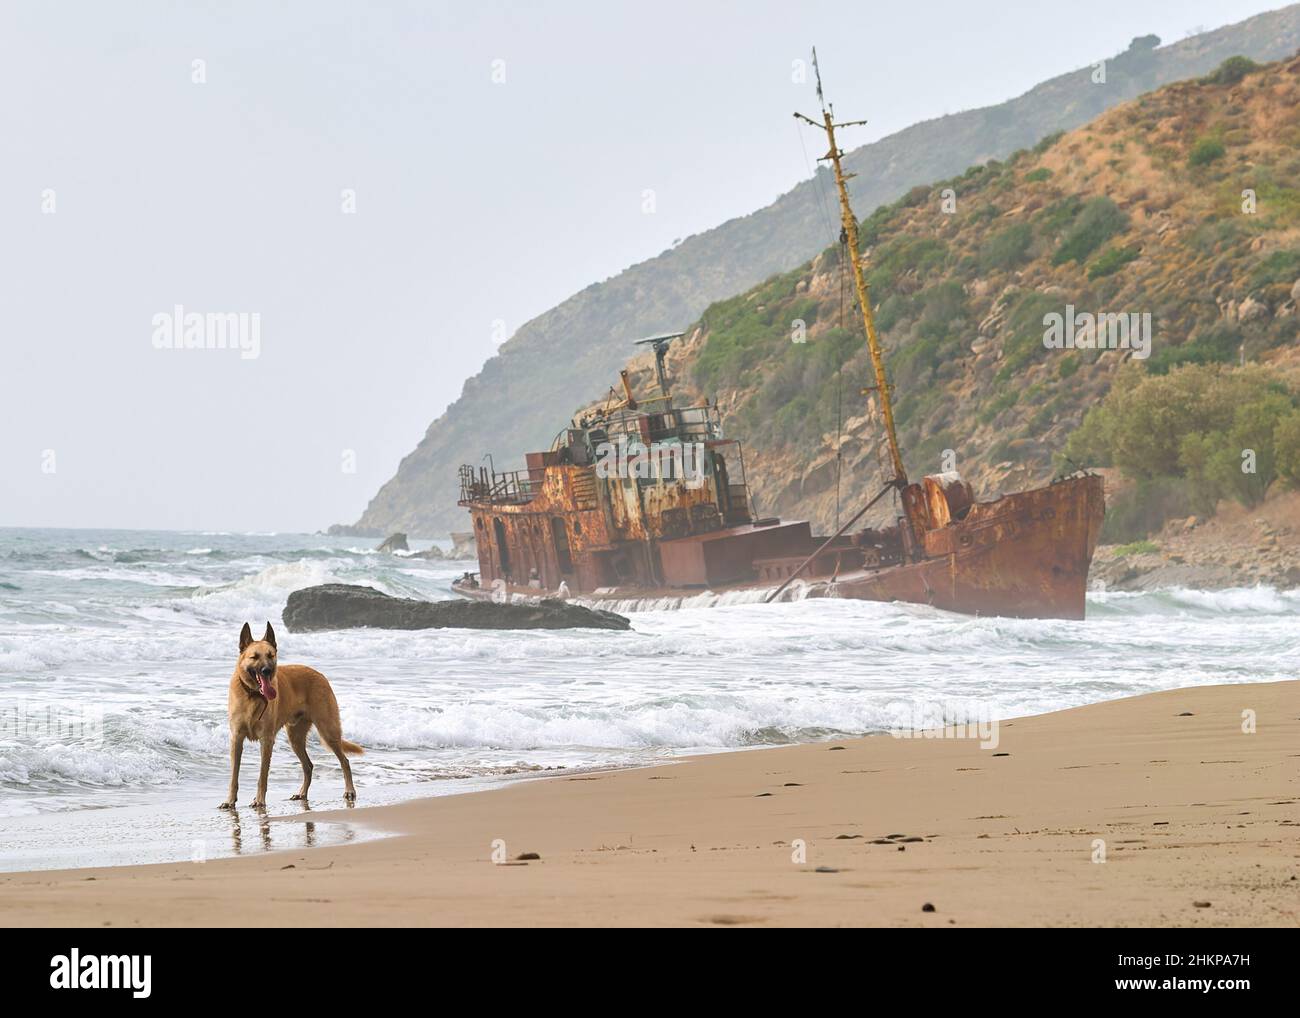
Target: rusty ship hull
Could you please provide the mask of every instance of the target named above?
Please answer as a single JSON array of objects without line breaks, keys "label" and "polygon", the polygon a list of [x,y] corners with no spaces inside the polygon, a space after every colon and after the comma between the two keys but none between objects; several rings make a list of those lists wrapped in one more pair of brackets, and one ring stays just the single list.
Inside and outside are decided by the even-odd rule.
[{"label": "rusty ship hull", "polygon": [[[610,486],[579,465],[533,467],[532,498],[466,500],[474,518],[480,570],[453,585],[460,595],[473,598],[566,596],[596,605],[657,607],[713,596],[747,592],[749,601],[762,599],[789,583],[781,598],[830,597],[915,603],[964,614],[1032,618],[1083,619],[1088,573],[1104,513],[1103,479],[1083,474],[986,502],[974,501],[968,485],[949,474],[926,478],[904,502],[912,510],[893,527],[824,540],[813,535],[808,522],[750,518],[732,503],[730,513],[717,513],[716,488],[692,491],[677,486],[647,499],[643,486]],[[635,510],[648,502],[659,510],[649,521]]]},{"label": "rusty ship hull", "polygon": [[926,533],[927,556],[920,561],[871,571],[857,569],[824,584],[811,577],[813,596],[834,596],[867,600],[920,603],[963,614],[1031,618],[1084,619],[1088,571],[1105,511],[1101,477],[1083,475],[1042,488],[1016,493],[988,503],[975,503],[966,519]]}]

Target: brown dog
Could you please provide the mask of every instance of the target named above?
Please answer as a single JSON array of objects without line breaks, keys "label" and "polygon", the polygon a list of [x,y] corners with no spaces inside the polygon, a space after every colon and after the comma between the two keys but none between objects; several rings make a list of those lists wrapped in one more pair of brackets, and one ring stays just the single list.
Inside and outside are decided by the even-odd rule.
[{"label": "brown dog", "polygon": [[276,636],[269,622],[262,640],[254,641],[247,622],[240,633],[240,656],[229,686],[228,705],[230,732],[231,777],[227,801],[221,804],[221,809],[233,809],[237,799],[239,771],[245,738],[261,743],[261,762],[257,792],[251,805],[257,809],[265,806],[269,770],[275,738],[281,728],[287,726],[289,741],[303,767],[303,783],[293,800],[306,800],[314,768],[305,750],[308,731],[314,723],[321,742],[337,755],[345,780],[345,800],[354,801],[356,796],[347,754],[362,754],[363,748],[342,738],[338,704],[327,678],[312,668],[301,665],[277,666]]}]

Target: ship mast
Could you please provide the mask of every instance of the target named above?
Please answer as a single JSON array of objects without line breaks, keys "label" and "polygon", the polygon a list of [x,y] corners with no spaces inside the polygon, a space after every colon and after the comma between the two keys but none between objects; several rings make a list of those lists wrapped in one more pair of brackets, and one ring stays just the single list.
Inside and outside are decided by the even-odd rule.
[{"label": "ship mast", "polygon": [[901,489],[907,485],[907,479],[896,436],[891,391],[886,379],[886,370],[872,311],[868,285],[865,278],[859,247],[858,223],[850,204],[846,180],[852,176],[844,173],[841,161],[842,153],[836,144],[835,129],[863,125],[866,120],[837,123],[833,122],[833,107],[828,107],[825,101],[814,47],[812,58],[817,84],[817,94],[822,110],[822,123],[796,112],[795,117],[825,131],[829,144],[829,152],[818,160],[832,163],[839,195],[843,236],[849,252],[857,298],[863,317],[867,342],[877,385],[863,392],[878,392],[894,475],[894,484]]}]

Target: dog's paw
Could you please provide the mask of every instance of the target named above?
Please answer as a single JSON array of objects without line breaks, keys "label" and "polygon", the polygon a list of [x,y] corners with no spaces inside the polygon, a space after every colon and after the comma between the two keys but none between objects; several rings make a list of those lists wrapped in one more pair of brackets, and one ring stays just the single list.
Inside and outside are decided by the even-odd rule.
[{"label": "dog's paw", "polygon": [[220,804],[218,808],[222,810],[233,810],[235,807],[235,801],[228,801]]},{"label": "dog's paw", "polygon": [[356,794],[355,790],[345,791],[344,798],[347,801],[355,801],[356,798]]},{"label": "dog's paw", "polygon": [[256,809],[266,809],[266,804],[264,800],[256,798],[249,803],[249,807]]},{"label": "dog's paw", "polygon": [[297,793],[290,796],[290,801],[306,801],[308,796],[304,793]]}]

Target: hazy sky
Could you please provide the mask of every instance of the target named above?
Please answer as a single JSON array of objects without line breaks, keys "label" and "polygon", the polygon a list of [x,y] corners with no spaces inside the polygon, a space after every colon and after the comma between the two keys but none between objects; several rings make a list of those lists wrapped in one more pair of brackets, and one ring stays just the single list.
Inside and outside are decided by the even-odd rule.
[{"label": "hazy sky", "polygon": [[[0,2],[0,400],[0,525],[286,531],[351,521],[494,348],[494,322],[512,331],[573,293],[704,229],[767,204],[809,174],[790,113],[815,109],[810,86],[791,83],[791,63],[817,44],[829,94],[843,115],[872,121],[848,140],[858,145],[926,118],[1005,100],[1050,77],[1121,51],[1133,36],[1155,32],[1165,43],[1278,6],[1249,0],[1137,0],[868,3],[768,2],[543,3],[251,2]],[[180,304],[186,311],[260,314],[260,357],[219,349],[157,349],[153,317]],[[655,214],[642,213],[644,190],[655,191]],[[344,213],[345,189],[354,193],[355,213]]]}]

